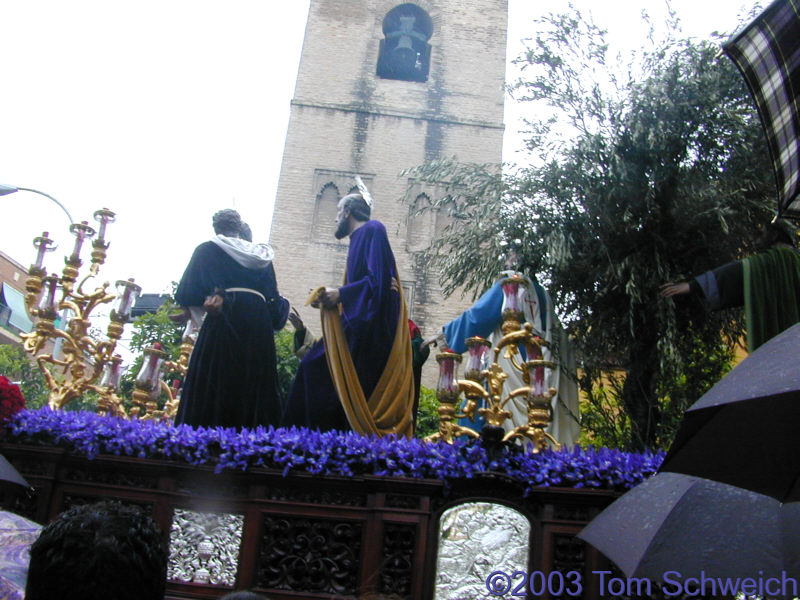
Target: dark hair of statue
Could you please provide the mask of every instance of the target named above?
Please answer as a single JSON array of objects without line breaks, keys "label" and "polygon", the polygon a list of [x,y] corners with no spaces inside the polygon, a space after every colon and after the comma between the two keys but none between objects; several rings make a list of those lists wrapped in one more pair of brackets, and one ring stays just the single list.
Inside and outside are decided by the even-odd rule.
[{"label": "dark hair of statue", "polygon": [[778,222],[772,222],[765,224],[756,243],[757,250],[765,250],[779,243],[789,244],[793,247],[796,247],[797,236],[794,227],[782,219]]},{"label": "dark hair of statue", "polygon": [[349,211],[350,213],[356,220],[361,222],[370,220],[371,216],[371,209],[360,193],[347,194],[342,199],[342,208]]},{"label": "dark hair of statue", "polygon": [[212,218],[212,225],[215,233],[221,235],[232,237],[239,237],[242,227],[242,221],[238,212],[232,209],[224,209],[215,213]]},{"label": "dark hair of statue", "polygon": [[165,592],[167,561],[167,553],[163,537],[153,520],[136,507],[109,502],[72,507],[58,516],[55,520],[43,528],[38,538],[31,547],[25,599],[30,600],[162,600]]}]

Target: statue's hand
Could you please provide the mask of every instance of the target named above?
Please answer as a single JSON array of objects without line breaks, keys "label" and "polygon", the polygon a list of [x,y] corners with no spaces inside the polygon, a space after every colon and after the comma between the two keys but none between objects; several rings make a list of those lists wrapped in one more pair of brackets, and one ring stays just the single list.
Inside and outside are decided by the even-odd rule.
[{"label": "statue's hand", "polygon": [[301,330],[305,329],[304,324],[299,314],[293,305],[291,311],[288,315],[288,320],[296,330]]},{"label": "statue's hand", "polygon": [[206,311],[208,315],[214,316],[218,315],[221,311],[224,301],[223,297],[219,294],[215,294],[210,296],[206,297],[203,307]]},{"label": "statue's hand", "polygon": [[663,284],[660,288],[659,295],[663,298],[671,297],[677,295],[690,294],[690,287],[689,282],[683,282]]},{"label": "statue's hand", "polygon": [[323,307],[328,308],[334,308],[338,304],[340,296],[338,288],[329,288],[324,291],[320,296],[320,300]]},{"label": "statue's hand", "polygon": [[[420,346],[420,349],[424,349],[430,346],[438,347],[438,335],[436,335],[424,340]],[[443,344],[443,350],[447,350],[446,344]]]}]

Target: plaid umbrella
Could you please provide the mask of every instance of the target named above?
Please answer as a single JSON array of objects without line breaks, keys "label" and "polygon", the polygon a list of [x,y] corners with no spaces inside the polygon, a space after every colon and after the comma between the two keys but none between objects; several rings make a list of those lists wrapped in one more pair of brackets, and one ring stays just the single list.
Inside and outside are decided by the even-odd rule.
[{"label": "plaid umbrella", "polygon": [[778,201],[777,216],[800,220],[800,100],[797,95],[800,91],[800,0],[776,0],[749,25],[723,45],[723,50],[733,61],[742,73],[753,96],[764,128],[773,165],[778,189]]},{"label": "plaid umbrella", "polygon": [[29,551],[32,544],[37,539],[41,529],[40,525],[15,514],[5,511],[0,511],[0,600],[23,600],[29,559]]}]

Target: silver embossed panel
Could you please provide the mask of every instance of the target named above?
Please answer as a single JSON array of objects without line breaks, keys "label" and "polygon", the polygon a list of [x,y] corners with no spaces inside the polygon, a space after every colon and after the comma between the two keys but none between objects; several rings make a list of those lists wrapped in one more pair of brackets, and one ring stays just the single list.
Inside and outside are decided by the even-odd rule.
[{"label": "silver embossed panel", "polygon": [[244,519],[243,515],[223,513],[206,513],[180,509],[175,509],[170,534],[168,574],[169,581],[207,583],[234,586],[238,569],[239,552]]},{"label": "silver embossed panel", "polygon": [[483,599],[490,595],[487,590],[486,581],[492,572],[502,570],[510,575],[515,571],[527,571],[529,548],[530,523],[522,514],[503,505],[479,502],[461,504],[446,511],[442,516],[440,525],[435,596],[435,600],[464,600]]}]

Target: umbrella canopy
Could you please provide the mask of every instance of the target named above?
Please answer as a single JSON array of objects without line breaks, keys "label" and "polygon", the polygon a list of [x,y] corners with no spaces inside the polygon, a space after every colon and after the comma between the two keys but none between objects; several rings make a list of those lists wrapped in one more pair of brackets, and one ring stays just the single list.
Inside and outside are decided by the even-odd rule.
[{"label": "umbrella canopy", "polygon": [[764,128],[773,165],[778,189],[777,215],[795,219],[800,218],[800,112],[800,97],[800,0],[775,0],[749,25],[723,45],[723,50],[733,61],[742,73],[753,96]]},{"label": "umbrella canopy", "polygon": [[0,600],[23,600],[28,567],[30,547],[37,538],[41,529],[40,525],[13,513],[0,510]]},{"label": "umbrella canopy", "polygon": [[27,488],[31,487],[28,483],[8,461],[4,456],[0,454],[0,480],[17,484]]},{"label": "umbrella canopy", "polygon": [[675,473],[660,473],[644,482],[619,498],[592,521],[578,535],[616,563],[628,578],[645,578],[662,585],[665,593],[671,596],[686,592],[691,596],[699,584],[703,595],[732,597],[738,592],[749,592],[742,587],[755,584],[756,589],[748,593],[764,596],[797,596],[800,588],[800,547],[796,542],[800,533],[800,503],[782,504],[773,498],[714,481]]},{"label": "umbrella canopy", "polygon": [[688,409],[660,471],[684,473],[719,481],[771,496],[783,502],[800,500],[800,434],[800,369],[796,363],[800,346],[800,324],[796,324],[764,344],[738,365],[710,390]]}]

